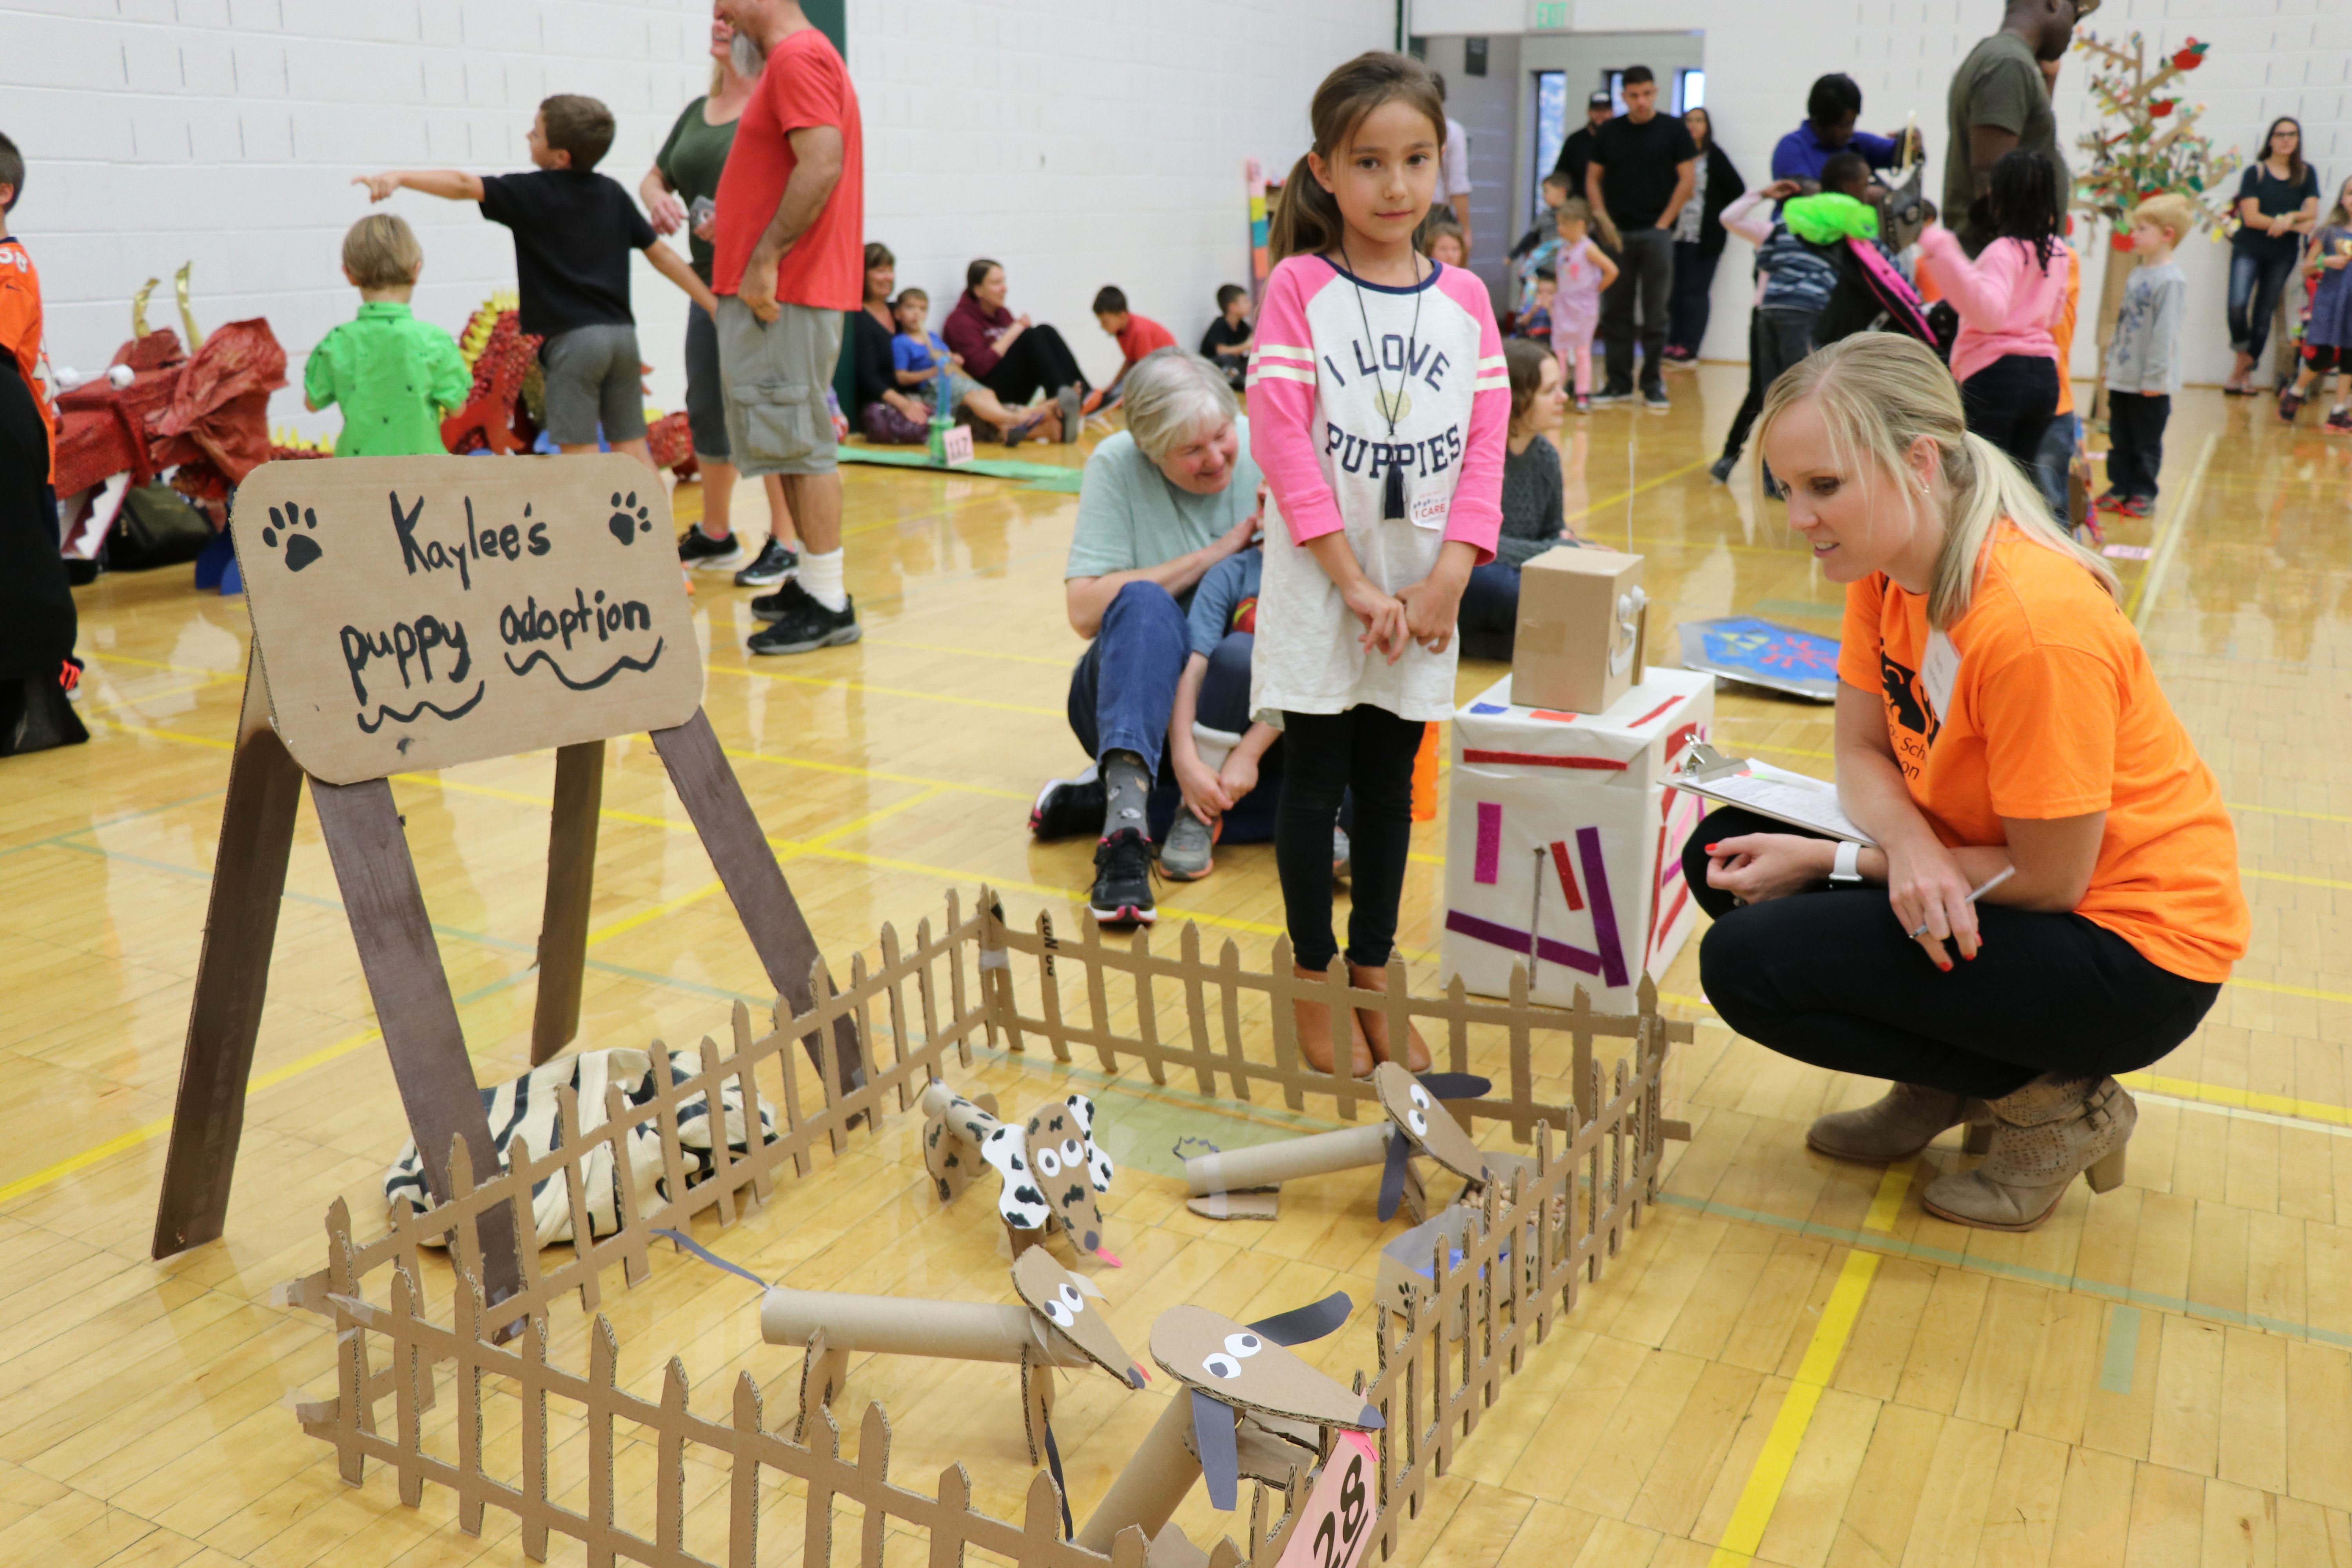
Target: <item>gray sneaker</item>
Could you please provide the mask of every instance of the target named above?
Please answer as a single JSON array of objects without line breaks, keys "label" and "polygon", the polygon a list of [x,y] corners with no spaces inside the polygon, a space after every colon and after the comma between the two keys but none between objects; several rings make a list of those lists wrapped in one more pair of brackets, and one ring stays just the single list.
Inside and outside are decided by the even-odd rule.
[{"label": "gray sneaker", "polygon": [[1188,809],[1179,809],[1164,842],[1158,847],[1161,877],[1171,881],[1189,881],[1202,879],[1213,869],[1214,830],[1202,823]]}]

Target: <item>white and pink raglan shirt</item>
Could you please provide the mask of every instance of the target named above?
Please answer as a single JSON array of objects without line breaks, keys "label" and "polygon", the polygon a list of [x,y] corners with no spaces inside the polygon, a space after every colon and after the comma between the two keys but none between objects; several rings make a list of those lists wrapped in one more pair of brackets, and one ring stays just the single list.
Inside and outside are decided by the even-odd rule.
[{"label": "white and pink raglan shirt", "polygon": [[[1473,543],[1482,562],[1492,559],[1501,523],[1500,497],[1510,398],[1503,346],[1484,283],[1465,269],[1438,266],[1417,289],[1360,283],[1321,256],[1297,256],[1274,268],[1261,307],[1248,375],[1251,450],[1271,489],[1253,661],[1252,711],[1277,726],[1283,710],[1331,715],[1367,703],[1410,721],[1445,721],[1454,710],[1455,644],[1435,655],[1412,643],[1396,665],[1359,645],[1361,625],[1304,544],[1341,531],[1369,580],[1391,595],[1428,576],[1447,540]],[[1406,518],[1382,521],[1383,493],[1392,467],[1403,475]]]}]

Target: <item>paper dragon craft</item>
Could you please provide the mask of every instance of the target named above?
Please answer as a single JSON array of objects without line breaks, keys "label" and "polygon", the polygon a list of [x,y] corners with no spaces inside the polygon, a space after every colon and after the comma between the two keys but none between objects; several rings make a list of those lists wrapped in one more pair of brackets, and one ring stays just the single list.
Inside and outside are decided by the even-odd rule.
[{"label": "paper dragon craft", "polygon": [[769,1287],[761,1305],[761,1335],[770,1343],[805,1347],[796,1441],[803,1441],[817,1413],[843,1389],[852,1352],[1020,1364],[1025,1424],[1031,1463],[1057,1462],[1048,1426],[1053,1400],[1052,1370],[1098,1366],[1131,1388],[1141,1388],[1148,1377],[1123,1348],[1100,1311],[1090,1304],[1103,1294],[1092,1281],[1067,1270],[1042,1249],[1031,1248],[1016,1258],[1011,1273],[1020,1303],[954,1302]]},{"label": "paper dragon craft", "polygon": [[1376,1068],[1372,1081],[1388,1121],[1224,1152],[1212,1151],[1185,1160],[1191,1211],[1211,1218],[1273,1218],[1276,1208],[1269,1190],[1285,1181],[1376,1165],[1382,1169],[1378,1212],[1383,1221],[1392,1217],[1402,1203],[1417,1224],[1427,1218],[1429,1204],[1412,1157],[1424,1154],[1463,1179],[1473,1193],[1533,1163],[1522,1156],[1482,1151],[1438,1098],[1477,1098],[1490,1086],[1467,1075],[1426,1075],[1417,1079],[1403,1068],[1391,1061]]},{"label": "paper dragon craft", "polygon": [[1282,1488],[1318,1457],[1326,1426],[1367,1433],[1384,1426],[1381,1411],[1286,1348],[1320,1339],[1344,1323],[1353,1305],[1343,1292],[1246,1326],[1196,1305],[1173,1307],[1155,1320],[1149,1342],[1154,1361],[1182,1386],[1073,1540],[1075,1543],[1108,1554],[1118,1534],[1132,1525],[1146,1536],[1153,1568],[1194,1568],[1209,1559],[1168,1521],[1198,1479],[1205,1479],[1212,1505],[1223,1512],[1235,1510],[1242,1475]]},{"label": "paper dragon craft", "polygon": [[1018,1249],[1038,1239],[1056,1225],[1067,1232],[1075,1247],[1116,1267],[1119,1261],[1101,1248],[1101,1218],[1096,1194],[1108,1192],[1114,1171],[1112,1161],[1091,1138],[1096,1113],[1092,1100],[1077,1093],[1046,1102],[1023,1124],[999,1121],[992,1096],[965,1100],[935,1079],[924,1090],[918,1106],[927,1118],[923,1136],[924,1162],[943,1202],[950,1202],[984,1169],[993,1169],[1003,1180],[997,1207]]}]

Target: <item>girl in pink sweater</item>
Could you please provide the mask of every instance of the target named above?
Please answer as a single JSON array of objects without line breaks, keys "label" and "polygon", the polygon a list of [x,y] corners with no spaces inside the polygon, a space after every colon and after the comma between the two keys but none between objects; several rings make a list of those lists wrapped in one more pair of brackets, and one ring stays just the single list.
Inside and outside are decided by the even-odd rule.
[{"label": "girl in pink sweater", "polygon": [[[1249,379],[1252,452],[1271,489],[1253,664],[1252,710],[1285,731],[1286,767],[1276,834],[1276,859],[1297,975],[1323,976],[1338,952],[1332,923],[1331,844],[1342,795],[1353,790],[1353,893],[1346,958],[1354,988],[1384,991],[1410,843],[1412,763],[1426,723],[1454,710],[1455,611],[1471,570],[1495,554],[1510,395],[1502,342],[1484,286],[1469,272],[1423,259],[1412,247],[1413,229],[1431,206],[1446,128],[1437,87],[1427,67],[1403,55],[1371,52],[1341,66],[1324,81],[1310,104],[1314,144],[1285,183],[1270,231],[1273,268],[1261,309]],[[1391,1043],[1381,1013],[1361,1008],[1338,1043],[1359,1077],[1380,1057],[1422,1070],[1430,1058],[1421,1039]],[[1300,1050],[1316,1067],[1333,1071],[1338,1058],[1329,1008],[1318,1001],[1296,1005]]]},{"label": "girl in pink sweater", "polygon": [[1995,444],[2031,472],[2044,433],[2055,415],[2062,366],[2053,328],[2063,316],[2073,253],[2057,237],[2062,210],[2054,166],[2045,155],[2018,148],[1999,160],[1990,175],[1989,196],[1996,237],[1972,262],[1950,230],[1931,224],[1920,239],[1936,281],[1961,321],[1949,363],[1960,388],[1969,430]]}]

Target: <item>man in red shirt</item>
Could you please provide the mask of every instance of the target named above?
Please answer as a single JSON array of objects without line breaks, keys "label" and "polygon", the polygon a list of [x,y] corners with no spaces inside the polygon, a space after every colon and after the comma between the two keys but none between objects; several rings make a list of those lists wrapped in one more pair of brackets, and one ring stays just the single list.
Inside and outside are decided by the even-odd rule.
[{"label": "man in red shirt", "polygon": [[754,654],[799,653],[858,640],[860,631],[844,582],[836,437],[825,397],[837,360],[846,312],[861,307],[863,269],[862,128],[858,101],[841,56],[794,0],[719,0],[719,13],[764,64],[738,127],[715,199],[712,289],[719,297],[716,322],[730,441],[744,476],[780,475],[804,548],[797,578],[751,603],[753,612],[771,624],[749,640]]},{"label": "man in red shirt", "polygon": [[1102,329],[1117,340],[1122,352],[1122,366],[1104,395],[1103,405],[1107,407],[1116,402],[1127,374],[1145,356],[1158,350],[1176,346],[1172,334],[1161,324],[1130,311],[1124,291],[1115,286],[1106,286],[1097,292],[1092,308]]}]

